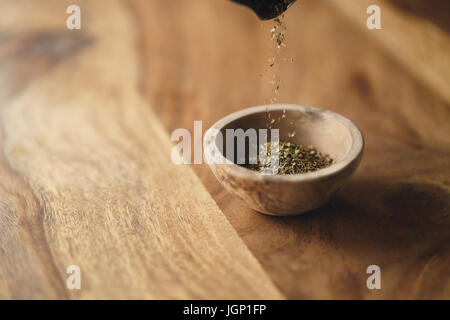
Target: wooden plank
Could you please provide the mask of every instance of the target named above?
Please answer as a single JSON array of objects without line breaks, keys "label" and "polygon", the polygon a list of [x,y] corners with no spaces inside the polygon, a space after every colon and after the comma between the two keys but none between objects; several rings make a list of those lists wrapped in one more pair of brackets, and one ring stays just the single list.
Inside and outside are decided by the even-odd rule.
[{"label": "wooden plank", "polygon": [[[450,103],[450,63],[449,59],[450,51],[450,31],[441,27],[442,18],[438,21],[433,21],[432,15],[424,16],[414,14],[410,11],[401,9],[403,0],[347,0],[343,1],[329,1],[329,4],[334,6],[351,19],[359,29],[363,31],[368,38],[372,37],[417,79],[448,103]],[[365,12],[368,7],[374,4],[380,6],[382,26],[382,30],[367,30],[365,22],[368,16]],[[429,7],[431,12],[438,16],[446,13],[447,23],[450,18],[449,6],[447,2],[426,1],[428,2],[419,1],[421,6]],[[417,0],[409,1],[409,5],[413,6]],[[417,9],[424,11],[422,7]],[[399,6],[393,5],[398,2]]]},{"label": "wooden plank", "polygon": [[[139,67],[136,50],[136,29],[128,6],[122,1],[76,1],[82,9],[83,22],[81,31],[65,31],[65,9],[72,1],[29,1],[1,2],[0,11],[3,17],[0,27],[2,82],[0,120],[0,298],[275,298],[283,298],[190,168],[186,166],[175,166],[170,160],[171,145],[167,134],[138,93]],[[67,290],[65,268],[74,264],[81,268],[81,290]]]},{"label": "wooden plank", "polygon": [[[426,81],[415,77],[362,30],[333,7],[328,1],[305,0],[296,2],[286,13],[287,33],[285,58],[294,57],[294,63],[284,62],[276,66],[276,74],[282,81],[279,101],[327,108],[345,115],[356,123],[366,136],[366,150],[361,167],[347,188],[327,206],[298,217],[280,219],[257,214],[232,197],[218,184],[206,165],[193,167],[224,213],[279,288],[288,298],[450,298],[450,283],[448,273],[450,265],[450,196],[448,159],[450,154],[449,104],[424,85]],[[259,76],[267,67],[267,59],[271,56],[269,36],[270,22],[260,23],[251,12],[226,1],[175,0],[169,1],[132,1],[141,34],[140,43],[143,66],[142,89],[169,131],[179,127],[192,128],[193,120],[203,120],[204,129],[226,114],[250,106],[262,104],[270,98],[270,73]],[[380,265],[382,274],[382,290],[368,290],[366,268],[372,264]]]}]

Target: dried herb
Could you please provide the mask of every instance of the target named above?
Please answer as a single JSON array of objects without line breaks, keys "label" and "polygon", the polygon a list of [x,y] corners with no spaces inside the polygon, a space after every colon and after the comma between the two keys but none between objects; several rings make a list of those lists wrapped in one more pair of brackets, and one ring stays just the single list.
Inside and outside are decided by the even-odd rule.
[{"label": "dried herb", "polygon": [[[276,173],[281,175],[305,173],[314,171],[325,168],[335,163],[335,161],[328,155],[323,155],[317,151],[315,147],[310,145],[306,146],[300,145],[290,142],[281,141],[281,142],[273,147],[274,151],[279,152],[279,157],[278,170]],[[261,171],[265,168],[271,168],[271,153],[272,147],[270,142],[260,146],[261,150],[260,151],[261,154],[267,154],[267,157],[263,159],[258,156],[256,160],[257,164],[243,164],[244,167],[257,171]]]},{"label": "dried herb", "polygon": [[[270,104],[277,103],[281,84],[281,80],[277,78],[275,69],[278,64],[279,57],[281,52],[286,46],[285,42],[285,38],[287,27],[284,21],[284,15],[281,16],[273,20],[274,24],[270,31],[270,36],[273,46],[274,56],[268,59],[269,66],[269,70],[272,70],[272,75],[269,83],[272,87],[272,92],[271,96],[269,100]],[[274,122],[270,120],[270,113],[267,106],[267,111],[268,119],[267,128],[271,129],[274,123]],[[277,119],[278,123],[285,118],[285,112],[283,112],[283,115]],[[286,61],[286,56],[281,60]],[[293,62],[293,58],[291,58],[291,63]]]},{"label": "dried herb", "polygon": [[285,36],[286,30],[287,29],[285,24],[283,20],[284,16],[284,15],[280,18],[282,19],[278,18],[274,19],[275,24],[274,26],[270,31],[271,35],[271,39],[277,43],[277,48],[279,49],[286,46],[284,43]]},{"label": "dried herb", "polygon": [[[279,18],[274,19],[275,25],[270,29],[271,39],[274,43],[276,47],[276,52],[274,56],[268,60],[270,68],[273,68],[282,47],[286,47],[284,41],[287,28],[284,22],[284,14]],[[269,82],[272,86],[272,96],[270,99],[270,103],[274,103],[278,101],[277,97],[279,92],[281,80],[277,79],[274,72],[272,78]]]}]

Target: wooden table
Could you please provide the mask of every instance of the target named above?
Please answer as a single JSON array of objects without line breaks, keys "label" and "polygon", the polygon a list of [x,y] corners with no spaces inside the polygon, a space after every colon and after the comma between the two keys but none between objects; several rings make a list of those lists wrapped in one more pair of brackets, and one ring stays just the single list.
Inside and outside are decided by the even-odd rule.
[{"label": "wooden table", "polygon": [[[249,10],[226,1],[190,0],[157,1],[77,0],[82,12],[82,30],[66,30],[66,9],[73,1],[1,1],[0,7],[0,298],[269,298],[273,299],[334,298],[450,298],[450,165],[449,36],[445,27],[411,11],[404,11],[397,1],[381,1],[383,30],[370,31],[365,27],[365,2],[355,0],[335,1],[301,0],[286,12],[287,36],[284,56],[295,61],[276,64],[275,72],[282,81],[279,101],[328,108],[353,120],[365,134],[366,150],[362,165],[348,186],[326,206],[298,217],[274,218],[258,214],[230,196],[213,177],[206,165],[176,166],[170,162],[170,133],[177,128],[193,129],[193,120],[202,120],[204,130],[221,117],[239,109],[268,102],[271,93],[266,70],[271,51],[269,32],[272,22],[259,22]],[[381,268],[382,290],[368,290],[366,268],[373,263]],[[77,264],[81,270],[81,290],[69,290],[66,285],[66,268]]]}]

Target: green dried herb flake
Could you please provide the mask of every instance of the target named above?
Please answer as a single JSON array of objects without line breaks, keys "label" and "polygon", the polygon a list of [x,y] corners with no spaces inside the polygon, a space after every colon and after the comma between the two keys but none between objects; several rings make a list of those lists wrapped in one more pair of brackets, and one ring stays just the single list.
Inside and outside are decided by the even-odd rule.
[{"label": "green dried herb flake", "polygon": [[[336,162],[328,155],[323,155],[317,151],[315,147],[311,145],[306,146],[300,145],[290,142],[281,141],[278,145],[274,145],[273,151],[279,151],[279,161],[277,174],[283,175],[292,174],[296,174],[312,172],[328,167]],[[243,167],[260,172],[265,168],[271,168],[271,155],[272,147],[270,142],[260,146],[263,150],[259,150],[261,154],[266,153],[268,156],[262,159],[258,156],[256,164],[244,164]]]}]

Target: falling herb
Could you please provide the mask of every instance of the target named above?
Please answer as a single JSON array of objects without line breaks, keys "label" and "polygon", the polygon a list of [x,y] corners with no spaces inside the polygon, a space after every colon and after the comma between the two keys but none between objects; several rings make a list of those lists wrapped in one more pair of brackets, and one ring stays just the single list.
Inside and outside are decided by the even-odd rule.
[{"label": "falling herb", "polygon": [[[268,83],[272,86],[272,93],[268,103],[273,104],[277,103],[281,85],[281,80],[277,78],[275,72],[275,68],[278,63],[280,53],[283,48],[286,48],[285,39],[287,27],[284,21],[284,15],[281,15],[280,17],[273,20],[274,24],[270,31],[270,38],[274,45],[273,52],[274,50],[274,56],[268,59],[268,65],[270,70],[272,70],[272,76]],[[267,124],[267,128],[271,129],[274,122],[270,121],[270,113],[267,107],[267,115],[268,119]],[[278,117],[278,122],[285,118],[284,112],[282,117]],[[286,56],[281,60],[286,62]],[[291,57],[291,63],[293,60]]]},{"label": "falling herb", "polygon": [[277,46],[278,50],[279,49],[286,46],[284,43],[285,36],[286,32],[286,26],[283,20],[284,16],[283,14],[281,18],[282,19],[278,18],[274,19],[275,24],[273,28],[270,30],[271,36],[272,41],[276,42]]},{"label": "falling herb", "polygon": [[[285,43],[284,43],[286,31],[287,30],[286,25],[283,20],[284,18],[284,14],[279,18],[274,19],[275,25],[270,29],[271,39],[275,44],[276,48],[275,56],[268,59],[270,69],[273,68],[282,47],[286,47]],[[280,86],[280,79],[276,80],[275,73],[272,73],[272,78],[269,82],[272,86],[272,93],[271,103],[277,101],[277,97]]]}]

